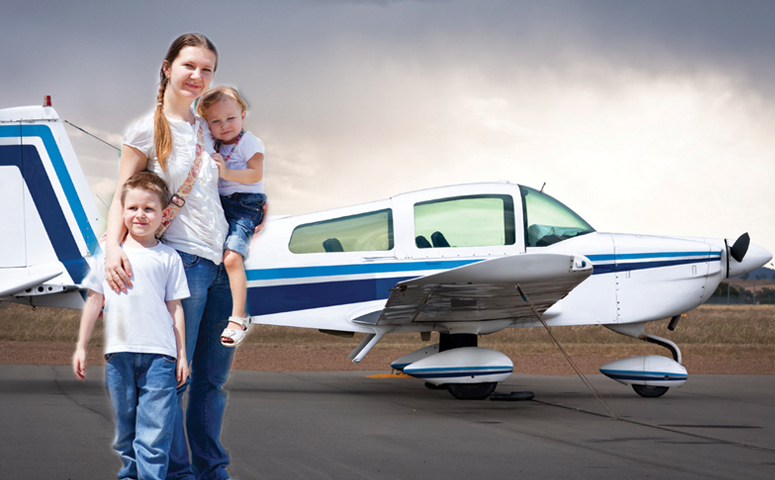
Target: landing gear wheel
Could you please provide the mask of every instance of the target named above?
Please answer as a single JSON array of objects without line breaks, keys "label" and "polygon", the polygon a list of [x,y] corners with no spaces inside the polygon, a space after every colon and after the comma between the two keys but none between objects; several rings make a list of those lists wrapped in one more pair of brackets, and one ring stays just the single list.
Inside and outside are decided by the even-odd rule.
[{"label": "landing gear wheel", "polygon": [[482,400],[490,397],[490,396],[495,390],[497,386],[497,382],[487,382],[489,383],[471,384],[448,384],[448,390],[455,398],[465,400]]},{"label": "landing gear wheel", "polygon": [[448,388],[448,384],[441,384],[439,385],[433,384],[429,382],[425,382],[425,387],[431,390],[447,390]]},{"label": "landing gear wheel", "polygon": [[657,386],[649,386],[639,385],[633,384],[632,387],[636,393],[643,397],[650,398],[654,398],[659,397],[663,395],[668,391],[669,387]]}]

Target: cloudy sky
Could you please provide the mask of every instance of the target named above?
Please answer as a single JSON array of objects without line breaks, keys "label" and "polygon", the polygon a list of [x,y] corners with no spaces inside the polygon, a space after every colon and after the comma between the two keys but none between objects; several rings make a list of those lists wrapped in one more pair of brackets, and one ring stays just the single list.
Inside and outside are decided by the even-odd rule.
[{"label": "cloudy sky", "polygon": [[[506,180],[540,188],[567,204],[600,231],[733,238],[748,230],[754,242],[775,252],[775,9],[773,2],[675,1],[356,1],[135,1],[129,2],[28,0],[4,6],[0,24],[0,108],[41,103],[44,95],[51,95],[58,115],[117,145],[128,125],[154,108],[160,64],[171,41],[182,32],[199,31],[210,37],[220,50],[220,61],[214,83],[239,86],[251,105],[247,124],[267,145],[267,186],[272,214],[296,214],[379,199],[410,190],[459,183]],[[72,142],[94,192],[107,202],[114,188],[119,160],[115,151],[69,127]]]}]

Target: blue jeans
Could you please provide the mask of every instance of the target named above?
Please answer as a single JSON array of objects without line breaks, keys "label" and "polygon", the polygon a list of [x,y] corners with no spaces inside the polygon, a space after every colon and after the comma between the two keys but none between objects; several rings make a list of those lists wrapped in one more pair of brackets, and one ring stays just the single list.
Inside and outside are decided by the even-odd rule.
[{"label": "blue jeans", "polygon": [[[234,349],[225,347],[220,342],[221,333],[227,324],[232,307],[232,298],[225,268],[199,256],[178,252],[183,262],[191,296],[182,302],[185,318],[187,356],[191,363],[190,377],[184,386],[178,388],[174,428],[167,479],[225,480],[229,478],[226,468],[231,460],[219,441],[227,397],[223,388],[231,367]],[[183,395],[190,386],[185,417],[183,411]]]},{"label": "blue jeans", "polygon": [[118,474],[118,479],[164,479],[168,466],[168,453],[172,437],[172,430],[176,397],[176,359],[166,355],[124,352],[105,354],[105,384],[115,417],[116,431],[113,446],[122,461],[122,467]]}]

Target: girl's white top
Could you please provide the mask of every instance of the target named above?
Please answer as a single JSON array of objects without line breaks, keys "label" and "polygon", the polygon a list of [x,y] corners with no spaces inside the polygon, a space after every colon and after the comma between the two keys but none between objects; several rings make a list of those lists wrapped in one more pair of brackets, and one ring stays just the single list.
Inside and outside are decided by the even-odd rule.
[{"label": "girl's white top", "polygon": [[161,238],[165,244],[179,251],[200,256],[220,265],[222,260],[224,240],[228,229],[220,201],[218,189],[219,174],[217,165],[210,155],[215,150],[206,120],[197,115],[194,126],[183,120],[167,118],[172,136],[173,148],[167,160],[167,172],[162,170],[157,159],[153,134],[153,114],[137,122],[128,129],[124,139],[124,144],[136,148],[148,158],[147,169],[159,175],[167,183],[171,194],[176,193],[186,179],[194,160],[197,141],[197,132],[200,125],[203,129],[205,148],[202,165],[195,184],[184,204]]},{"label": "girl's white top", "polygon": [[[219,152],[226,161],[227,168],[231,170],[243,170],[248,168],[247,162],[258,153],[264,155],[265,151],[263,142],[249,131],[246,131],[240,140],[236,145],[222,145]],[[222,178],[219,181],[219,191],[221,196],[229,196],[236,192],[249,193],[265,193],[263,177],[265,169],[262,172],[262,180],[258,182],[250,184],[229,181]]]}]

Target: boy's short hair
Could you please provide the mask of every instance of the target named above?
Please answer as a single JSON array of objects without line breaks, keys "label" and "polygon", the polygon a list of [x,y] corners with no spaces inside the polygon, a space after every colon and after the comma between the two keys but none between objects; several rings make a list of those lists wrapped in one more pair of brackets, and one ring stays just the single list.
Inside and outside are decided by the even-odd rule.
[{"label": "boy's short hair", "polygon": [[236,102],[240,106],[242,111],[245,112],[248,110],[248,105],[237,89],[227,86],[218,86],[207,91],[197,102],[197,113],[201,116],[206,119],[205,111],[211,106],[225,98],[229,98]]},{"label": "boy's short hair", "polygon": [[156,174],[150,171],[145,170],[135,174],[126,181],[121,191],[121,205],[123,206],[128,191],[134,189],[138,189],[157,194],[161,204],[162,209],[165,209],[169,204],[171,196],[169,189],[165,181]]}]

